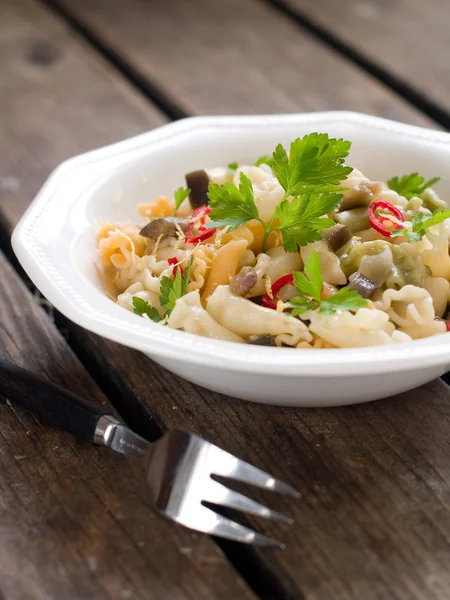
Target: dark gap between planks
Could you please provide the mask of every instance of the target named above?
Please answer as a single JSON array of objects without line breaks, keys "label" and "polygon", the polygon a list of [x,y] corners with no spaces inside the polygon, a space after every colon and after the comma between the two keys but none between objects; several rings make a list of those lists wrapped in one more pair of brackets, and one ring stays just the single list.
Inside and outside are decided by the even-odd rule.
[{"label": "dark gap between planks", "polygon": [[112,48],[108,46],[92,32],[90,28],[76,18],[68,11],[53,0],[41,0],[42,4],[55,13],[61,18],[88,43],[93,49],[104,57],[117,71],[121,75],[131,84],[155,106],[171,120],[175,121],[190,116],[170,97],[156,84],[143,75],[131,64]]},{"label": "dark gap between planks", "polygon": [[446,129],[450,129],[450,113],[436,103],[431,100],[424,94],[409,83],[386,70],[331,31],[316,22],[296,9],[287,4],[282,0],[260,0],[275,10],[291,19],[300,27],[305,29],[320,41],[354,63],[365,72],[370,74],[387,87]]},{"label": "dark gap between planks", "polygon": [[[158,439],[165,428],[158,415],[149,413],[129,390],[122,389],[118,382],[113,381],[107,369],[102,369],[101,361],[95,362],[87,354],[73,333],[78,327],[55,310],[52,314],[56,326],[67,340],[71,348],[128,425],[138,433],[151,441]],[[326,29],[321,27],[295,10],[287,6],[280,0],[262,0],[267,4],[292,19],[300,26],[306,29],[321,41],[331,47],[382,82],[445,128],[450,129],[450,115],[406,83],[385,71],[369,59],[355,50]],[[109,47],[88,28],[68,11],[53,0],[40,0],[43,4],[61,18],[100,54],[131,84],[165,115],[171,120],[176,120],[190,116],[177,103],[156,84],[143,75],[117,52]],[[287,584],[285,578],[278,578],[276,574],[264,566],[254,548],[219,538],[213,538],[236,570],[261,600],[304,600],[301,592]],[[16,258],[11,248],[9,234],[4,224],[0,220],[0,247],[20,276],[37,297],[37,301],[45,305],[45,300],[29,280]],[[442,378],[450,384],[450,373]]]}]

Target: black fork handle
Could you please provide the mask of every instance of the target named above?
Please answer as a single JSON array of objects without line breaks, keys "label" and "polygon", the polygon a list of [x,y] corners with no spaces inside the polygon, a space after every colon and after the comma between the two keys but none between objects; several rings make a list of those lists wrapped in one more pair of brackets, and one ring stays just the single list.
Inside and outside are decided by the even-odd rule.
[{"label": "black fork handle", "polygon": [[16,403],[37,414],[47,423],[71,433],[84,440],[93,442],[97,423],[102,416],[108,413],[105,409],[89,402],[60,386],[49,382],[31,372],[8,361],[0,359],[0,394],[12,402]]}]

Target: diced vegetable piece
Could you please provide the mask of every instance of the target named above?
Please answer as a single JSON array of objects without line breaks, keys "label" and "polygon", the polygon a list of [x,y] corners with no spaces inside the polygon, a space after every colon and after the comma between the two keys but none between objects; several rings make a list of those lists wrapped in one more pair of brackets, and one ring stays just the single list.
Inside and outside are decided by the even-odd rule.
[{"label": "diced vegetable piece", "polygon": [[198,170],[186,174],[185,176],[187,188],[190,188],[189,200],[192,208],[195,209],[208,204],[209,200],[207,193],[208,193],[208,188],[210,181],[208,174],[203,170]]},{"label": "diced vegetable piece", "polygon": [[366,277],[359,272],[357,272],[351,279],[348,288],[359,293],[363,298],[368,299],[371,297],[378,287],[377,284]]},{"label": "diced vegetable piece", "polygon": [[326,229],[321,232],[321,237],[328,242],[331,247],[333,251],[337,251],[348,242],[352,238],[352,234],[348,226],[339,224],[339,223],[327,229]]},{"label": "diced vegetable piece", "polygon": [[356,187],[345,191],[338,210],[342,211],[365,206],[369,206],[374,198],[374,195],[382,191],[382,184],[379,182],[366,181],[361,183]]},{"label": "diced vegetable piece", "polygon": [[368,215],[368,209],[369,208],[365,207],[358,208],[352,209],[337,213],[332,217],[339,223],[348,226],[352,233],[354,233],[370,227],[370,223]]},{"label": "diced vegetable piece", "polygon": [[189,226],[190,222],[189,220],[177,217],[166,217],[164,218],[156,219],[146,224],[140,231],[140,235],[144,237],[156,240],[162,235],[165,237],[176,237],[178,232],[178,227],[185,233]]},{"label": "diced vegetable piece", "polygon": [[414,285],[422,288],[424,283],[425,269],[420,254],[412,249],[412,245],[407,243],[399,245],[392,245],[391,249],[393,256],[393,265],[390,273],[385,282],[386,287],[398,290],[407,285]]},{"label": "diced vegetable piece", "polygon": [[359,272],[368,279],[374,282],[379,288],[383,285],[390,272],[393,265],[393,258],[391,249],[387,246],[379,254],[371,255],[364,255],[361,259],[359,267]]},{"label": "diced vegetable piece", "polygon": [[257,283],[257,275],[256,270],[252,267],[248,266],[244,266],[230,281],[230,289],[233,294],[243,297],[247,295],[250,291]]},{"label": "diced vegetable piece", "polygon": [[275,340],[273,336],[270,334],[266,334],[262,335],[253,335],[248,338],[248,343],[253,345],[272,346],[276,346]]},{"label": "diced vegetable piece", "polygon": [[423,206],[432,212],[439,210],[444,210],[448,208],[447,204],[444,200],[440,199],[436,192],[430,188],[424,191],[421,195],[421,199],[423,200]]}]

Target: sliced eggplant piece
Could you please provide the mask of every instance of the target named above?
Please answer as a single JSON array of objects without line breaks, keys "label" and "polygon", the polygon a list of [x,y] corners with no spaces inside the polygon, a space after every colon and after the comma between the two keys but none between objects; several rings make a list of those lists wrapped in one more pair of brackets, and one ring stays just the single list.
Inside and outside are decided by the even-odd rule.
[{"label": "sliced eggplant piece", "polygon": [[196,209],[209,203],[209,199],[207,194],[210,181],[209,177],[205,170],[198,170],[186,174],[185,177],[187,186],[190,190],[189,199],[190,204],[193,209]]},{"label": "sliced eggplant piece", "polygon": [[360,208],[356,208],[337,213],[333,215],[334,220],[343,225],[348,226],[352,233],[355,233],[370,227],[370,222],[368,216],[368,207],[362,207]]},{"label": "sliced eggplant piece", "polygon": [[344,192],[344,194],[339,207],[339,211],[343,211],[370,205],[373,200],[375,195],[381,192],[383,188],[382,182],[364,181],[355,187]]},{"label": "sliced eggplant piece", "polygon": [[253,335],[248,338],[248,343],[253,345],[272,346],[276,346],[275,340],[273,336],[270,334],[266,334],[262,335]]},{"label": "sliced eggplant piece", "polygon": [[366,277],[357,271],[351,279],[349,285],[349,289],[353,290],[359,293],[363,298],[367,299],[371,298],[371,297],[378,288],[377,284]]},{"label": "sliced eggplant piece", "polygon": [[328,242],[334,252],[338,250],[348,242],[352,237],[352,233],[347,225],[343,225],[339,223],[331,227],[322,231],[321,234],[322,239]]},{"label": "sliced eggplant piece", "polygon": [[189,226],[190,220],[178,217],[163,217],[165,218],[156,219],[148,223],[141,229],[140,234],[141,236],[155,240],[161,236],[166,237],[177,237],[179,227],[185,234]]},{"label": "sliced eggplant piece", "polygon": [[391,271],[393,264],[393,259],[392,252],[389,246],[386,246],[379,254],[369,255],[369,254],[362,256],[359,267],[359,272],[367,278],[375,283],[379,288],[383,285]]},{"label": "sliced eggplant piece", "polygon": [[230,281],[230,290],[234,295],[238,296],[245,297],[256,284],[258,279],[256,271],[253,267],[248,266],[244,266]]}]

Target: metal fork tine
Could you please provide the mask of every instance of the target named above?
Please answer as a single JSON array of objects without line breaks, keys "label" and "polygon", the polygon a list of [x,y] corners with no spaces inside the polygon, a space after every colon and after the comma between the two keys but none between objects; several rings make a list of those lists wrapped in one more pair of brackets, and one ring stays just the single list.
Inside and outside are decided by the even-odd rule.
[{"label": "metal fork tine", "polygon": [[209,511],[215,515],[215,522],[213,530],[210,530],[208,533],[242,543],[252,544],[268,548],[273,548],[284,549],[286,545],[272,538],[265,536],[216,513],[211,509],[207,507],[203,507],[204,509]]},{"label": "metal fork tine", "polygon": [[292,519],[257,502],[236,491],[230,489],[218,482],[214,482],[213,486],[208,484],[207,493],[203,496],[203,500],[219,505],[249,513],[265,518],[292,524]]},{"label": "metal fork tine", "polygon": [[267,489],[298,498],[302,495],[291,486],[273,477],[261,470],[223,450],[216,446],[211,445],[215,449],[211,453],[211,459],[210,467],[212,473],[221,476],[251,484],[261,488]]}]

